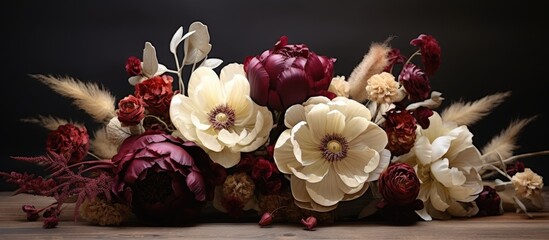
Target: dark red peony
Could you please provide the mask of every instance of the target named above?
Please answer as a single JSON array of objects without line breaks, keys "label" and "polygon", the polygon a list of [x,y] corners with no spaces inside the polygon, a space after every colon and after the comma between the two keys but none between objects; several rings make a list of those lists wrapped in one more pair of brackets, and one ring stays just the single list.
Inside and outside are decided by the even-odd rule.
[{"label": "dark red peony", "polygon": [[431,35],[422,34],[417,38],[412,40],[410,43],[412,45],[420,48],[422,60],[423,66],[424,64],[425,71],[428,76],[432,76],[439,67],[441,63],[441,49],[437,40]]},{"label": "dark red peony", "polygon": [[272,49],[265,51],[260,55],[253,57],[248,57],[244,63],[244,68],[247,74],[251,89],[250,95],[255,102],[262,106],[266,106],[272,110],[283,111],[292,105],[301,103],[307,100],[309,97],[322,95],[333,98],[336,95],[327,91],[332,79],[335,59],[324,56],[320,56],[311,51],[305,44],[288,45],[288,37],[282,36]]},{"label": "dark red peony", "polygon": [[405,89],[408,94],[408,99],[412,102],[422,101],[430,97],[431,90],[431,86],[429,81],[426,75],[414,64],[408,63],[403,68],[399,76],[399,82],[403,85]]},{"label": "dark red peony", "polygon": [[396,110],[392,109],[386,113],[385,117],[384,128],[387,134],[388,139],[388,143],[386,147],[393,155],[398,156],[403,154],[408,153],[415,143],[416,135],[415,131],[417,127],[417,122],[413,115],[411,111],[405,110]]},{"label": "dark red peony", "polygon": [[419,107],[413,110],[413,114],[417,122],[423,129],[427,129],[429,127],[430,123],[429,116],[430,118],[433,114],[433,110],[426,107]]},{"label": "dark red peony", "polygon": [[142,72],[141,60],[139,58],[132,56],[128,58],[125,65],[125,69],[129,77],[140,75]]},{"label": "dark red peony", "polygon": [[204,150],[191,141],[187,142],[159,131],[148,131],[143,134],[127,138],[122,144],[119,151],[112,159],[114,165],[115,181],[113,192],[130,206],[135,214],[141,219],[149,223],[167,225],[178,225],[196,220],[202,207],[209,200],[213,199],[213,191],[216,179],[213,172],[212,162]]},{"label": "dark red peony", "polygon": [[90,146],[89,137],[88,133],[86,128],[74,125],[75,124],[67,123],[69,124],[62,125],[57,128],[57,130],[51,131],[47,137],[46,147],[47,152],[51,152],[62,156],[70,163],[74,163],[82,161],[87,154]]},{"label": "dark red peony", "polygon": [[153,77],[135,85],[135,91],[134,95],[142,100],[147,111],[152,114],[158,116],[165,117],[170,115],[168,111],[173,94],[172,86],[173,80],[172,76],[167,75]]},{"label": "dark red peony", "polygon": [[144,117],[145,109],[142,103],[141,99],[138,98],[132,95],[130,95],[119,101],[118,105],[117,116],[118,114],[118,119],[122,124],[124,126],[130,126],[139,124]]},{"label": "dark red peony", "polygon": [[486,216],[501,215],[503,212],[502,204],[500,196],[497,193],[495,189],[489,186],[483,186],[483,190],[475,200],[476,203],[479,209],[478,216]]}]

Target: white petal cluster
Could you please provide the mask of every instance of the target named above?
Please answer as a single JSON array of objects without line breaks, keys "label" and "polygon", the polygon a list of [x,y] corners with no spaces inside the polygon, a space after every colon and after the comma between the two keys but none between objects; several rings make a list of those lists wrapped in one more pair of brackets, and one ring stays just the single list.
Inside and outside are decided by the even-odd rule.
[{"label": "white petal cluster", "polygon": [[365,106],[355,101],[342,97],[335,98],[331,101],[325,97],[312,97],[302,105],[294,105],[287,110],[285,117],[285,125],[289,128],[282,133],[275,146],[274,157],[278,168],[282,173],[291,174],[291,188],[296,204],[303,208],[324,212],[336,209],[338,202],[359,198],[368,188],[370,182],[378,179],[380,171],[389,164],[389,155],[381,154],[388,141],[385,132],[377,125],[370,121],[371,113]]},{"label": "white petal cluster", "polygon": [[234,166],[240,161],[240,153],[254,151],[266,142],[273,125],[272,113],[266,108],[258,105],[250,98],[250,86],[241,64],[229,64],[222,69],[219,77],[212,69],[205,67],[199,67],[191,75],[188,86],[188,96],[178,94],[173,97],[170,108],[170,118],[177,130],[173,133],[187,140],[193,141],[205,149],[213,161],[218,163],[227,168]]},{"label": "white petal cluster", "polygon": [[475,215],[478,211],[474,201],[483,188],[482,181],[478,171],[483,165],[478,149],[473,145],[472,140],[473,135],[466,126],[459,126],[452,122],[444,122],[435,111],[430,118],[430,125],[428,129],[418,128],[415,145],[410,152],[395,159],[395,161],[406,162],[414,166],[421,183],[420,192],[418,198],[425,202],[425,208],[418,213],[425,219],[437,218],[441,219],[456,216],[462,217]]}]

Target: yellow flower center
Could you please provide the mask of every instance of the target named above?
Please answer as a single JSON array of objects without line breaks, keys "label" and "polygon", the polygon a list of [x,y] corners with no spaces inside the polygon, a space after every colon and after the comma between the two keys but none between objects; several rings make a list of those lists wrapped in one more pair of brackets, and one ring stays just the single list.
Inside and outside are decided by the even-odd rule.
[{"label": "yellow flower center", "polygon": [[235,122],[235,114],[234,110],[227,105],[226,104],[222,104],[217,106],[208,114],[209,120],[215,130],[227,129],[233,127]]},{"label": "yellow flower center", "polygon": [[327,146],[327,150],[331,151],[333,153],[338,153],[340,152],[342,148],[340,143],[339,142],[335,140],[332,140],[328,142]]}]

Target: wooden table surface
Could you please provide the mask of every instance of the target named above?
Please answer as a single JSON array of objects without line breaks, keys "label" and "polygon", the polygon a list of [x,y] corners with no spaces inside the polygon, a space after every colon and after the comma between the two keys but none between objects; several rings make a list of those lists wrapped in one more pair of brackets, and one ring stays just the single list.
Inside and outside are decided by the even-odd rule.
[{"label": "wooden table surface", "polygon": [[545,211],[533,213],[534,219],[528,219],[526,215],[507,212],[500,216],[445,220],[437,220],[429,222],[420,222],[411,226],[393,226],[382,223],[367,221],[338,223],[327,226],[319,226],[313,231],[304,230],[301,225],[293,224],[274,224],[269,227],[260,228],[256,223],[203,223],[190,227],[151,227],[121,226],[115,227],[93,226],[84,221],[73,221],[71,205],[67,207],[63,212],[60,223],[56,229],[45,229],[41,227],[43,221],[27,222],[21,208],[22,204],[46,204],[51,203],[51,199],[29,195],[22,195],[12,196],[5,192],[0,193],[0,240],[17,239],[181,239],[420,239],[424,240],[433,239],[549,239],[549,194],[545,190]]}]

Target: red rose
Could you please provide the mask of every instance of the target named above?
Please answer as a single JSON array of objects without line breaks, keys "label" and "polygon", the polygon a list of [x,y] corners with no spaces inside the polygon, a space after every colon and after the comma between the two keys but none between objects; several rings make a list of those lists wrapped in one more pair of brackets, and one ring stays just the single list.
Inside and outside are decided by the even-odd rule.
[{"label": "red rose", "polygon": [[117,114],[118,116],[118,120],[125,126],[130,126],[139,124],[144,117],[145,108],[144,107],[141,100],[133,95],[130,95],[119,101],[118,106]]},{"label": "red rose", "polygon": [[261,55],[247,58],[244,63],[244,68],[247,74],[251,89],[250,97],[257,103],[262,106],[266,106],[272,110],[283,111],[292,105],[296,104],[300,104],[305,101],[310,97],[320,95],[329,97],[333,97],[336,95],[327,91],[333,76],[333,65],[335,59],[317,55],[308,48],[305,44],[289,45],[287,37],[283,35],[271,50],[264,51]]},{"label": "red rose", "polygon": [[215,170],[211,168],[213,163],[204,150],[191,141],[184,142],[180,139],[158,131],[148,131],[143,134],[129,137],[122,144],[118,152],[112,159],[114,165],[115,181],[113,192],[132,207],[132,211],[142,220],[155,224],[163,224],[176,225],[195,220],[198,216],[202,206],[209,200],[213,200],[213,191],[215,178],[214,174]]},{"label": "red rose", "polygon": [[425,74],[414,64],[408,63],[402,70],[399,76],[399,82],[403,85],[405,89],[408,94],[408,99],[413,102],[422,101],[430,97],[431,89],[430,83]]},{"label": "red rose", "polygon": [[413,168],[409,165],[405,163],[393,163],[379,176],[379,190],[385,203],[392,205],[403,206],[413,204],[419,194],[420,186],[419,180]]},{"label": "red rose", "polygon": [[169,115],[168,111],[173,94],[172,86],[173,80],[172,76],[166,75],[156,76],[150,79],[144,81],[135,85],[135,96],[140,98],[143,102],[145,107],[151,114],[164,117]]},{"label": "red rose", "polygon": [[413,115],[411,111],[405,110],[401,110],[403,111],[393,109],[387,112],[385,116],[384,128],[387,134],[388,138],[388,143],[386,147],[393,155],[399,156],[403,154],[408,153],[415,143],[416,135],[415,131],[417,126],[417,122]]},{"label": "red rose", "polygon": [[129,77],[140,75],[142,72],[141,60],[139,58],[132,56],[128,58],[126,62],[125,67],[127,73]]},{"label": "red rose", "polygon": [[421,34],[418,38],[414,39],[410,42],[411,45],[419,47],[421,52],[422,62],[424,66],[426,74],[431,77],[439,67],[441,63],[441,49],[437,40],[431,35]]},{"label": "red rose", "polygon": [[70,163],[74,163],[82,161],[87,154],[89,149],[89,136],[85,127],[81,127],[68,123],[69,124],[62,125],[57,128],[57,130],[51,131],[48,135],[46,145],[46,150],[62,156]]}]

